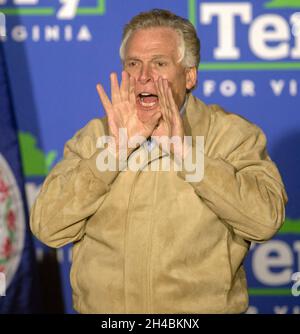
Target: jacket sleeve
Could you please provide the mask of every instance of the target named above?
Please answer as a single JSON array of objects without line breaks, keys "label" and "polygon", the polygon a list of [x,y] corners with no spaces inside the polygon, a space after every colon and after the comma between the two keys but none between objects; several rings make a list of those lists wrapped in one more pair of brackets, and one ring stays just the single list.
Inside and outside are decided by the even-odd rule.
[{"label": "jacket sleeve", "polygon": [[[285,219],[285,205],[287,197],[280,175],[275,165],[271,160],[266,150],[266,137],[259,128],[236,115],[219,112],[213,118],[206,144],[204,154],[204,177],[198,182],[189,183],[194,187],[196,193],[216,215],[232,228],[235,233],[245,239],[251,241],[261,242],[269,239],[279,230]],[[179,176],[185,179],[188,171],[184,170],[179,172]],[[194,155],[197,147],[192,147]]]},{"label": "jacket sleeve", "polygon": [[30,227],[35,236],[50,247],[60,247],[69,243],[77,241],[81,239],[85,232],[85,225],[89,217],[94,214],[103,201],[105,193],[109,191],[110,186],[118,174],[118,171],[110,171],[100,172],[96,166],[96,160],[99,153],[96,149],[96,138],[92,131],[96,128],[97,121],[95,120],[88,124],[85,128],[77,133],[65,146],[63,160],[57,164],[47,177],[35,202],[31,211],[30,220]]}]

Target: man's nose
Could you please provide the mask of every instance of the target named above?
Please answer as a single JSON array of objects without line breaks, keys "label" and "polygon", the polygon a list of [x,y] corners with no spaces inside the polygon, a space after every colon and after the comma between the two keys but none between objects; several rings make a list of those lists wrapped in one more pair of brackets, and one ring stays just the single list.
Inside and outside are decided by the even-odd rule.
[{"label": "man's nose", "polygon": [[149,82],[154,81],[153,76],[153,74],[150,67],[146,65],[143,65],[141,68],[139,76],[138,81],[140,81],[140,83],[145,84]]}]

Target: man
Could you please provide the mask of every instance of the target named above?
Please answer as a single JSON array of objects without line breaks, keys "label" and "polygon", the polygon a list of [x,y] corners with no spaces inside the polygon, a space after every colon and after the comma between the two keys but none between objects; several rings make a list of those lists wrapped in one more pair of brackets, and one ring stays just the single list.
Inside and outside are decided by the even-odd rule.
[{"label": "man", "polygon": [[[267,154],[265,137],[259,128],[238,116],[224,112],[219,106],[208,106],[190,94],[197,82],[200,45],[194,28],[188,21],[165,10],[153,10],[135,16],[125,28],[120,53],[124,67],[120,87],[115,73],[111,75],[111,100],[100,85],[96,86],[107,117],[93,120],[73,137],[65,146],[64,157],[47,178],[31,212],[31,227],[34,234],[42,241],[52,247],[59,247],[74,242],[71,276],[74,306],[80,313],[239,313],[247,310],[248,298],[243,262],[251,241],[260,242],[270,239],[278,230],[284,220],[284,206],[287,199],[278,170]],[[204,174],[202,179],[187,181],[188,171],[185,164],[180,170],[172,169],[168,171],[143,169],[167,158],[179,162],[184,160],[190,153],[195,154],[202,149],[196,146],[198,136],[204,136]],[[126,167],[137,152],[146,152],[144,164],[136,171]],[[183,150],[172,144],[169,153],[159,141],[161,137],[178,137]],[[109,160],[112,156],[118,163],[119,169],[103,168],[103,153]],[[117,150],[97,144],[98,140],[109,134]],[[131,145],[137,137],[146,139],[135,147]],[[128,135],[121,138],[119,129],[125,129]],[[192,144],[186,144],[184,136],[192,137]]]}]

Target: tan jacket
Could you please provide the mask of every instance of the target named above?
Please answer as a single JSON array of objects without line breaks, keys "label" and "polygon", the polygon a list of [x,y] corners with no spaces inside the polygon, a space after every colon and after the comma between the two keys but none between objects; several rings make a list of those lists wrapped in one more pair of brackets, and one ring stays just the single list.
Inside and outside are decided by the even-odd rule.
[{"label": "tan jacket", "polygon": [[[46,180],[31,212],[31,229],[40,240],[51,247],[58,247],[74,242],[71,276],[74,306],[80,313],[236,313],[245,311],[248,304],[247,287],[243,263],[251,241],[262,242],[272,237],[281,226],[284,219],[284,205],[287,199],[278,170],[267,154],[265,137],[260,129],[237,115],[225,112],[217,106],[208,106],[190,94],[183,118],[185,135],[202,135],[205,139],[204,179],[200,182],[189,183],[184,180],[185,172],[144,171],[100,172],[96,167],[97,150],[96,143],[98,137],[108,132],[106,118],[93,120],[73,137],[65,146],[64,158],[51,172]],[[156,158],[162,159],[160,150],[156,149]]]}]

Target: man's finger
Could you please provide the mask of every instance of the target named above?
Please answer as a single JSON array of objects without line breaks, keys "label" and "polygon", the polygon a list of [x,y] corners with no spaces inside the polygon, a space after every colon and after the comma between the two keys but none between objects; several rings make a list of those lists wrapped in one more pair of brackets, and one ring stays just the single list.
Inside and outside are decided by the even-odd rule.
[{"label": "man's finger", "polygon": [[171,111],[173,114],[177,115],[179,111],[174,99],[173,94],[171,88],[172,87],[168,87],[167,92],[168,103],[169,103]]},{"label": "man's finger", "polygon": [[116,104],[121,102],[121,98],[119,85],[117,75],[114,71],[110,76],[111,84],[111,90],[112,104]]},{"label": "man's finger", "polygon": [[165,97],[165,101],[167,109],[167,113],[169,117],[172,117],[170,108],[171,108],[169,101],[168,94],[169,84],[167,79],[164,79],[163,82],[163,92]]},{"label": "man's finger", "polygon": [[163,119],[166,119],[166,109],[165,98],[163,94],[162,85],[162,80],[160,76],[156,83],[155,84],[157,92],[159,98],[159,102],[162,115]]},{"label": "man's finger", "polygon": [[160,78],[159,85],[160,91],[162,98],[164,109],[165,107],[165,113],[167,117],[168,115],[168,110],[167,97],[165,93],[165,89],[164,84],[165,86],[166,79],[164,79]]},{"label": "man's finger", "polygon": [[129,99],[129,75],[126,71],[122,71],[122,79],[120,89],[120,93],[122,101],[128,101]]},{"label": "man's finger", "polygon": [[160,77],[158,81],[158,85],[161,98],[162,104],[163,107],[166,108],[167,108],[166,101],[166,97],[164,93],[163,81],[164,80]]},{"label": "man's finger", "polygon": [[136,82],[134,77],[130,76],[129,77],[129,101],[131,105],[135,107],[136,105],[135,87]]},{"label": "man's finger", "polygon": [[156,82],[155,80],[154,83],[157,95],[158,96],[160,109],[163,109],[163,106],[162,97],[158,83],[159,78]]},{"label": "man's finger", "polygon": [[171,115],[168,104],[167,100],[166,85],[168,88],[168,82],[166,79],[162,79],[162,77],[159,83],[160,90],[162,98],[163,104],[163,108],[161,109],[164,109],[163,113],[163,117],[166,122],[169,123],[171,122],[172,115]]},{"label": "man's finger", "polygon": [[112,106],[112,105],[102,85],[101,84],[97,84],[96,88],[102,104],[104,108],[107,115],[110,113]]}]

